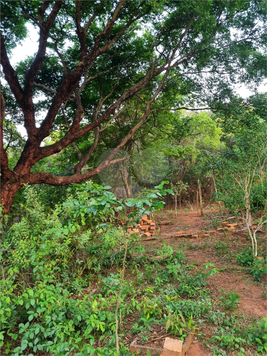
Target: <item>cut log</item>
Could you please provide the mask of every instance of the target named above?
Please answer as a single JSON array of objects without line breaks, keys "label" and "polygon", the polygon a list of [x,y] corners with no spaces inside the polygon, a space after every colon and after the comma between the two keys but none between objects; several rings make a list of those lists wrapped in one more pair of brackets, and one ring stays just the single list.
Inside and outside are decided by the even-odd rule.
[{"label": "cut log", "polygon": [[170,225],[171,223],[171,221],[167,220],[165,221],[163,221],[159,222],[159,225]]}]

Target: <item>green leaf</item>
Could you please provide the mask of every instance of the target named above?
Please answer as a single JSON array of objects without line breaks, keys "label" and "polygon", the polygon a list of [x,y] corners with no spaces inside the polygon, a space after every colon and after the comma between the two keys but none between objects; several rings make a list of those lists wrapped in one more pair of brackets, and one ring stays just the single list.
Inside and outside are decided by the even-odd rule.
[{"label": "green leaf", "polygon": [[28,341],[24,339],[21,341],[21,350],[23,351],[27,348],[28,344]]}]

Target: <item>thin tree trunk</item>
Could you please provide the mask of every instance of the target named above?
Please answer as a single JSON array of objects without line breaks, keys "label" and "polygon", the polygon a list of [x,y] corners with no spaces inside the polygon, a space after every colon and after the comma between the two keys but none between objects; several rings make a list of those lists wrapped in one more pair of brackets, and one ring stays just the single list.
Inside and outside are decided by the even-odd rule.
[{"label": "thin tree trunk", "polygon": [[126,164],[125,160],[124,162],[123,160],[122,175],[122,179],[125,187],[126,193],[128,198],[131,198],[132,196],[131,188],[130,187],[128,183],[127,175],[128,175]]},{"label": "thin tree trunk", "polygon": [[200,210],[201,216],[205,215],[203,213],[202,198],[201,185],[201,184],[199,179],[198,182],[198,186],[199,196]]},{"label": "thin tree trunk", "polygon": [[177,218],[177,194],[176,192],[174,196],[175,202],[175,215]]}]

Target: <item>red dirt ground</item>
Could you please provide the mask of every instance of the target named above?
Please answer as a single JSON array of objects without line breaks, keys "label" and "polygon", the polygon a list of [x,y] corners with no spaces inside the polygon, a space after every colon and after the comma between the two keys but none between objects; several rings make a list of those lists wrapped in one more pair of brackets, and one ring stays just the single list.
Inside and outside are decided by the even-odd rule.
[{"label": "red dirt ground", "polygon": [[[240,301],[237,312],[239,314],[243,314],[249,317],[257,316],[260,317],[267,316],[267,302],[262,295],[263,290],[266,285],[266,279],[262,283],[256,282],[253,279],[243,268],[237,265],[234,252],[240,250],[243,245],[248,246],[249,242],[244,230],[233,232],[216,231],[216,237],[204,237],[195,239],[177,238],[174,237],[165,239],[166,235],[173,234],[183,231],[186,234],[191,234],[195,235],[201,231],[206,232],[212,230],[216,230],[216,227],[221,227],[220,222],[228,218],[229,216],[226,211],[224,212],[217,210],[204,210],[204,216],[201,216],[199,211],[183,211],[176,214],[173,212],[160,212],[155,217],[157,222],[169,220],[170,224],[161,226],[161,235],[164,236],[164,242],[174,247],[179,246],[182,241],[187,247],[185,251],[189,265],[191,263],[203,265],[205,263],[214,263],[216,268],[221,271],[214,277],[208,278],[208,287],[214,299],[219,299],[222,294],[222,290],[237,293],[240,297]],[[213,354],[198,342],[196,337],[188,352],[187,356],[209,356]],[[221,241],[226,242],[233,255],[222,254],[214,255],[214,245]],[[266,233],[260,233],[260,252],[266,250]],[[157,241],[151,241],[151,243],[161,245],[161,242]],[[231,218],[231,223],[237,221]]]}]

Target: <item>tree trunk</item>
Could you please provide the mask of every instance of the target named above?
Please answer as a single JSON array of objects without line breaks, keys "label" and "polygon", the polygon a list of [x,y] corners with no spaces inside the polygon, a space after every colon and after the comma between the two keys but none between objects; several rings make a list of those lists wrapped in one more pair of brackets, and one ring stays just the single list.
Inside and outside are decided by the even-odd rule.
[{"label": "tree trunk", "polygon": [[203,208],[202,199],[201,184],[199,179],[198,181],[199,197],[200,210],[201,216],[205,215],[203,213]]},{"label": "tree trunk", "polygon": [[13,203],[15,196],[18,191],[22,186],[19,182],[10,183],[10,182],[5,183],[1,182],[1,204],[3,207],[3,212],[2,210],[3,215],[9,214],[10,212],[11,207]]},{"label": "tree trunk", "polygon": [[175,215],[177,219],[177,193],[176,191],[174,196],[175,202]]},{"label": "tree trunk", "polygon": [[126,164],[125,160],[124,162],[123,160],[122,176],[122,178],[125,188],[127,197],[130,198],[132,197],[132,194],[130,186],[129,186],[127,177],[128,175]]}]

